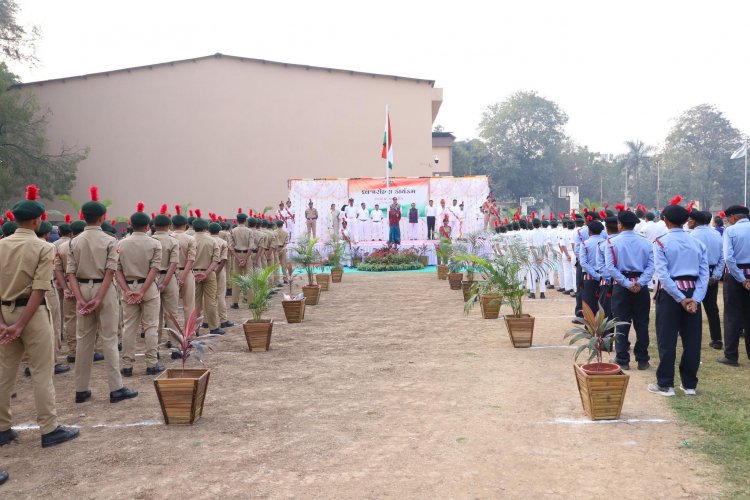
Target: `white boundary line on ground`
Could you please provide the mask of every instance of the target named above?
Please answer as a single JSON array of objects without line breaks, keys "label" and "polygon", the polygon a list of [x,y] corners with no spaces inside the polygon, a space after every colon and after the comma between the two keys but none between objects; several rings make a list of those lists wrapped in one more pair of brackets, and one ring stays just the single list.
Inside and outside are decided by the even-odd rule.
[{"label": "white boundary line on ground", "polygon": [[[163,422],[159,420],[146,420],[144,421],[131,423],[117,424],[96,424],[88,426],[84,426],[72,424],[67,426],[81,429],[82,428],[92,428],[90,429],[107,428],[115,429],[122,428],[143,427],[150,426],[163,425]],[[17,431],[22,431],[39,430],[39,425],[31,423],[25,423],[11,427]]]},{"label": "white boundary line on ground", "polygon": [[568,349],[573,349],[577,347],[578,346],[572,345],[574,346],[566,345],[541,345],[539,346],[532,346],[528,348],[531,349],[549,349],[553,348]]},{"label": "white boundary line on ground", "polygon": [[575,419],[559,417],[551,421],[540,423],[549,424],[581,425],[592,424],[605,424],[624,423],[628,424],[639,423],[671,423],[673,420],[657,418],[650,418],[640,419],[636,418],[628,419],[606,420],[593,420]]}]

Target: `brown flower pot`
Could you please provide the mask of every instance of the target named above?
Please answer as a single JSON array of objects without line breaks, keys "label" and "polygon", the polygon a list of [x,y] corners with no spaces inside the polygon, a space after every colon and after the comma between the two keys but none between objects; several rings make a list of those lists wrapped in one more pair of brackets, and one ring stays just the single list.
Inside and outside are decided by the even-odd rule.
[{"label": "brown flower pot", "polygon": [[438,265],[437,268],[437,275],[438,279],[443,280],[447,279],[448,271],[448,266],[442,265]]},{"label": "brown flower pot", "polygon": [[287,323],[301,323],[304,318],[306,302],[306,297],[301,300],[296,300],[282,301],[282,306],[286,317]]},{"label": "brown flower pot", "polygon": [[320,292],[320,285],[306,285],[302,287],[304,295],[306,299],[306,304],[311,306],[319,304]]},{"label": "brown flower pot", "polygon": [[360,257],[355,257],[353,258],[352,259],[352,267],[355,267],[362,262],[362,258]]},{"label": "brown flower pot", "polygon": [[341,268],[332,268],[330,272],[331,276],[331,281],[334,283],[340,283],[342,280],[343,273],[343,269]]},{"label": "brown flower pot", "polygon": [[329,290],[329,286],[330,280],[331,278],[329,274],[316,274],[316,281],[318,285],[320,285],[321,292],[322,291],[327,291]]},{"label": "brown flower pot", "polygon": [[449,286],[451,290],[461,290],[461,285],[463,278],[463,273],[448,273],[447,278],[448,278]]},{"label": "brown flower pot", "polygon": [[243,327],[248,347],[251,352],[263,352],[269,350],[273,326],[273,320],[262,320],[258,321],[248,320],[243,323]]},{"label": "brown flower pot", "polygon": [[471,297],[471,286],[472,286],[474,282],[472,281],[465,281],[465,280],[461,282],[461,287],[463,295],[464,302],[467,302]]},{"label": "brown flower pot", "polygon": [[615,363],[606,363],[604,362],[600,363],[596,362],[581,365],[581,369],[588,375],[614,375],[618,374],[622,371],[620,366]]},{"label": "brown flower pot", "polygon": [[613,375],[590,375],[584,372],[579,365],[574,364],[574,371],[584,412],[593,420],[618,419],[620,416],[630,376],[623,372]]},{"label": "brown flower pot", "polygon": [[426,267],[429,265],[429,258],[426,256],[419,256],[418,259],[421,264]]},{"label": "brown flower pot", "polygon": [[210,374],[210,369],[192,369],[168,368],[154,379],[154,384],[161,407],[165,423],[169,425],[179,425],[192,424],[201,417]]},{"label": "brown flower pot", "polygon": [[480,299],[480,308],[484,319],[496,319],[499,317],[499,313],[501,305],[501,295],[497,294],[483,294]]},{"label": "brown flower pot", "polygon": [[535,318],[527,314],[523,314],[519,317],[508,315],[504,316],[505,323],[512,343],[515,348],[526,348],[531,347],[533,338],[534,322]]}]

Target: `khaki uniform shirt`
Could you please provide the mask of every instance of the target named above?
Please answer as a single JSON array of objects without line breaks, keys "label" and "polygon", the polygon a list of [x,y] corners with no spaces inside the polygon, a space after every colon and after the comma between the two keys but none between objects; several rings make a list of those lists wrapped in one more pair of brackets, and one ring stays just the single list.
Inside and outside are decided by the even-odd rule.
[{"label": "khaki uniform shirt", "polygon": [[183,231],[177,231],[173,233],[173,237],[178,240],[179,248],[179,268],[184,269],[187,261],[191,260],[195,261],[196,257],[196,241],[194,237],[189,235]]},{"label": "khaki uniform shirt", "polygon": [[179,263],[179,243],[177,239],[165,231],[157,231],[151,236],[161,244],[162,253],[161,254],[160,271],[166,271],[172,263]]},{"label": "khaki uniform shirt", "polygon": [[[118,249],[119,256],[118,265],[118,270],[122,271],[128,284],[138,279],[145,279],[151,269],[159,269],[161,264],[162,250],[161,243],[147,234],[140,232],[133,232],[130,238],[124,239],[119,242]],[[143,299],[150,300],[158,296],[158,291],[155,280],[144,294]]]},{"label": "khaki uniform shirt", "polygon": [[52,276],[54,249],[49,243],[39,239],[33,231],[19,227],[14,234],[0,240],[0,300],[5,301],[14,301],[20,298],[28,298],[33,290],[42,290],[46,292],[52,290]]},{"label": "khaki uniform shirt", "polygon": [[54,244],[56,248],[53,263],[53,267],[54,271],[59,271],[65,274],[66,272],[67,260],[70,248],[71,237],[62,237],[55,242]]},{"label": "khaki uniform shirt", "polygon": [[237,226],[231,231],[229,239],[229,247],[233,250],[246,251],[253,248],[252,230],[246,226]]},{"label": "khaki uniform shirt", "polygon": [[99,226],[87,226],[82,233],[73,239],[70,244],[70,250],[65,273],[74,275],[79,279],[103,279],[107,270],[116,271],[118,258],[116,240],[102,231]]},{"label": "khaki uniform shirt", "polygon": [[262,233],[260,228],[255,228],[251,229],[252,240],[253,244],[252,249],[256,250],[263,246],[262,245],[262,240],[263,238]]},{"label": "khaki uniform shirt", "polygon": [[262,241],[261,246],[267,251],[274,247],[274,238],[270,230],[266,228],[262,228]]},{"label": "khaki uniform shirt", "polygon": [[220,262],[221,258],[219,245],[216,239],[212,237],[205,231],[202,231],[195,234],[196,252],[195,262],[193,268],[196,270],[205,270],[210,266],[212,262]]},{"label": "khaki uniform shirt", "polygon": [[216,235],[211,235],[217,242],[219,246],[220,256],[220,261],[228,261],[228,243],[218,234]]},{"label": "khaki uniform shirt", "polygon": [[318,217],[318,212],[316,208],[307,208],[305,211],[305,218],[308,220],[313,219],[317,219]]}]

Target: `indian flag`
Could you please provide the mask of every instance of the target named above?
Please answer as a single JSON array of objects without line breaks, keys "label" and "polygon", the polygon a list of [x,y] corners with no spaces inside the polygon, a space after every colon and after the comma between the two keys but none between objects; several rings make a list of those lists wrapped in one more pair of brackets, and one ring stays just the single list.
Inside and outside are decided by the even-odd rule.
[{"label": "indian flag", "polygon": [[388,108],[386,105],[386,114],[385,129],[384,133],[381,157],[387,160],[387,166],[389,170],[393,170],[393,156],[392,137],[390,117],[389,116]]}]

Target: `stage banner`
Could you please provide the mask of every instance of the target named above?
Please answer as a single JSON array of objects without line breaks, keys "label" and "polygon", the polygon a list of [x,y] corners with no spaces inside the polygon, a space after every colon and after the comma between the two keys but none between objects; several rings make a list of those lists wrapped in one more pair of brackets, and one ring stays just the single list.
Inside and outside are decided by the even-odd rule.
[{"label": "stage banner", "polygon": [[385,178],[358,178],[348,180],[348,197],[354,199],[357,207],[362,202],[366,203],[368,208],[372,209],[376,203],[386,215],[394,196],[398,198],[402,211],[402,216],[407,217],[412,204],[414,202],[421,218],[425,216],[424,212],[430,195],[430,178],[390,178],[390,185],[387,189]]}]

